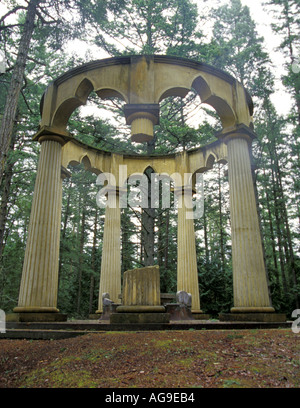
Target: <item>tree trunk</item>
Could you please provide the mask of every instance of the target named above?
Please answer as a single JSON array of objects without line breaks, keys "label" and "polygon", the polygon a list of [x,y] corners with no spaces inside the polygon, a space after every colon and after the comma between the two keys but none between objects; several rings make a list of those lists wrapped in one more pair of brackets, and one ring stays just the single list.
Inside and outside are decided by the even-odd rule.
[{"label": "tree trunk", "polygon": [[168,268],[168,262],[169,244],[169,227],[170,217],[170,213],[169,209],[167,209],[166,214],[166,235],[165,240],[164,257],[164,266],[167,271]]},{"label": "tree trunk", "polygon": [[6,102],[0,129],[0,186],[2,182],[6,161],[11,139],[18,103],[20,93],[23,81],[23,77],[25,69],[30,43],[34,28],[34,22],[36,14],[37,5],[39,4],[40,0],[30,0],[27,10],[26,19],[23,32],[20,41],[18,53],[6,99]]},{"label": "tree trunk", "polygon": [[[4,248],[4,240],[5,230],[8,212],[8,205],[10,193],[11,183],[12,178],[13,174],[13,169],[15,162],[12,160],[8,160],[6,163],[3,183],[3,187],[1,200],[0,219],[0,259],[1,261]],[[14,129],[10,145],[10,149],[11,153],[14,149],[14,145],[16,136],[16,127]]]},{"label": "tree trunk", "polygon": [[203,223],[204,236],[205,252],[205,267],[207,272],[209,272],[209,255],[208,236],[207,221],[206,210],[206,206],[204,201]]},{"label": "tree trunk", "polygon": [[[272,216],[270,205],[270,199],[267,189],[266,191],[266,201],[269,224],[271,241],[272,251],[274,266],[275,275],[277,288],[278,288],[279,296],[281,299],[282,295],[282,291],[279,276],[277,257],[275,243],[275,237],[273,225]],[[265,175],[265,171],[264,169],[264,173]]]},{"label": "tree trunk", "polygon": [[79,255],[78,276],[78,281],[77,302],[77,314],[81,313],[80,312],[81,305],[82,289],[82,281],[83,261],[83,251],[84,247],[85,231],[85,217],[86,213],[85,212],[86,197],[85,195],[82,201],[82,212],[81,223],[80,234]]},{"label": "tree trunk", "polygon": [[225,270],[225,261],[224,240],[223,220],[222,209],[222,200],[221,179],[221,166],[219,163],[218,168],[218,202],[219,218],[219,222],[220,242],[220,247],[221,267],[223,273]]},{"label": "tree trunk", "polygon": [[157,232],[158,237],[157,250],[157,262],[159,266],[162,266],[163,262],[164,250],[164,235],[162,230],[163,220],[163,215],[161,210],[158,211],[157,219],[158,233]]},{"label": "tree trunk", "polygon": [[68,193],[66,208],[64,216],[63,225],[60,242],[60,254],[59,261],[58,282],[58,289],[60,286],[60,281],[62,266],[62,257],[64,241],[66,234],[66,230],[68,221],[70,214],[70,206],[71,194],[73,186],[73,182],[70,182]]},{"label": "tree trunk", "polygon": [[282,234],[280,226],[280,218],[278,205],[278,201],[277,199],[278,193],[275,180],[274,171],[272,167],[272,186],[273,190],[274,206],[275,222],[277,238],[280,264],[281,273],[284,292],[286,296],[288,291],[287,282],[285,272],[284,261],[283,257],[282,244]]},{"label": "tree trunk", "polygon": [[154,229],[155,209],[151,207],[151,174],[153,170],[149,168],[144,172],[148,178],[148,208],[142,209],[142,235],[143,257],[143,262],[145,266],[149,266],[154,265]]}]

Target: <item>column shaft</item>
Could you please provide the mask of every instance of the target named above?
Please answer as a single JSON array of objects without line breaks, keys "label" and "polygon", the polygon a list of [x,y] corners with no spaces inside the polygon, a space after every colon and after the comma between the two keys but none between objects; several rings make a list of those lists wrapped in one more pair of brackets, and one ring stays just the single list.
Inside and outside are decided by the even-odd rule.
[{"label": "column shaft", "polygon": [[195,312],[201,313],[200,306],[200,301],[198,279],[197,263],[195,239],[194,222],[192,217],[187,218],[187,213],[193,211],[192,206],[192,197],[190,193],[184,194],[183,190],[181,187],[177,193],[178,201],[178,224],[177,243],[178,247],[177,252],[177,291],[183,290],[192,294],[192,311]]},{"label": "column shaft", "polygon": [[103,239],[101,269],[99,293],[98,309],[96,313],[102,313],[102,293],[109,293],[110,299],[116,303],[120,301],[118,297],[121,292],[121,254],[120,231],[121,226],[119,200],[119,194],[116,194],[115,200],[113,195],[110,191],[108,194],[108,200],[105,213],[105,221]]},{"label": "column shaft", "polygon": [[61,143],[51,140],[44,140],[41,145],[41,149],[33,200],[26,248],[21,282],[18,307],[13,310],[16,312],[58,312],[57,305],[58,273],[59,249],[62,194],[61,167]]},{"label": "column shaft", "polygon": [[251,171],[251,166],[248,143],[246,139],[237,135],[229,139],[228,144],[228,152],[230,199],[231,222],[232,238],[232,251],[233,273],[234,297],[234,308],[231,309],[232,312],[254,311],[271,312],[275,310],[271,307],[268,289],[266,272],[264,263],[261,238],[253,182]]}]

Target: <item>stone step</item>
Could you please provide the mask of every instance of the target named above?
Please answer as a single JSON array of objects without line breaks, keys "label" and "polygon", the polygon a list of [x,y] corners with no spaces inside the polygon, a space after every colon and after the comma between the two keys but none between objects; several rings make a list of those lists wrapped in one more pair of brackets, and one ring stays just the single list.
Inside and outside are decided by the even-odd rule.
[{"label": "stone step", "polygon": [[87,321],[49,322],[36,322],[32,323],[10,322],[6,323],[6,333],[0,333],[0,339],[46,339],[44,340],[69,338],[90,333],[103,334],[108,331],[145,331],[168,330],[227,330],[250,329],[261,329],[288,328],[292,328],[292,321],[280,322],[237,322],[207,321],[190,321],[172,321],[169,323],[134,323],[110,324],[109,322]]},{"label": "stone step", "polygon": [[0,333],[0,339],[25,339],[48,340],[53,340],[69,338],[87,334],[87,331],[71,330],[52,330],[24,329],[7,329],[5,333]]}]

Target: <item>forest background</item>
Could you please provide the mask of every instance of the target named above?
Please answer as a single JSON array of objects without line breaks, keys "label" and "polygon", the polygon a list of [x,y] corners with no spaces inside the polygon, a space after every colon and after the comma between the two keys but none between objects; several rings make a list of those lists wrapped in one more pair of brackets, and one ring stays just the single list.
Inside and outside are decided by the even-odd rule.
[{"label": "forest background", "polygon": [[[269,18],[265,24],[277,44],[275,60],[269,41],[260,36],[250,10],[239,0],[218,1],[194,0],[0,0],[0,192],[1,196],[0,225],[0,308],[9,313],[17,304],[40,146],[32,138],[38,127],[40,116],[39,104],[43,93],[50,82],[68,70],[92,60],[130,54],[164,54],[191,59],[213,65],[233,75],[248,89],[254,100],[254,124],[257,137],[253,144],[253,178],[261,227],[270,294],[276,311],[291,314],[299,305],[300,282],[299,233],[300,219],[299,186],[300,86],[300,0],[268,0],[262,5]],[[162,101],[160,123],[155,129],[154,140],[145,145],[130,143],[130,128],[125,124],[122,100],[102,100],[95,94],[91,94],[86,105],[77,109],[70,118],[69,129],[73,136],[86,144],[114,152],[161,155],[195,148],[216,140],[214,135],[221,127],[215,111],[200,101],[198,96],[192,89],[185,98],[171,97]],[[97,309],[105,210],[96,206],[96,175],[86,171],[83,163],[67,168],[73,176],[64,179],[59,268],[58,308],[70,317],[85,318]],[[233,302],[228,178],[226,163],[215,163],[213,169],[204,174],[204,214],[195,223],[200,298],[202,310],[216,317],[219,312],[228,312]],[[177,219],[176,208],[141,209],[129,207],[121,211],[122,271],[142,266],[156,264],[160,266],[162,293],[176,293]],[[275,105],[275,97],[279,87],[288,97]],[[149,177],[152,171],[150,167],[146,172]]]}]

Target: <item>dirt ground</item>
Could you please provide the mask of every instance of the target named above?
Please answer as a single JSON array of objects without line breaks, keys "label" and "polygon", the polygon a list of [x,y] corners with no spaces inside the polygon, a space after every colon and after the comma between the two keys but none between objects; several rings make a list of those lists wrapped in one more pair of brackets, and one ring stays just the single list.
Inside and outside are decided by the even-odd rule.
[{"label": "dirt ground", "polygon": [[0,388],[123,388],[127,387],[148,388],[183,388],[187,387],[212,388],[300,388],[300,334],[293,333],[291,329],[256,330],[205,330],[130,332],[105,332],[98,334],[88,334],[70,339],[52,340],[18,340],[0,339]]}]

